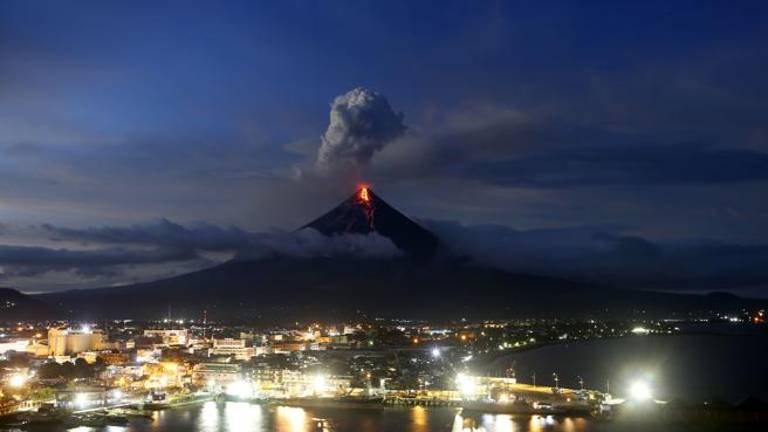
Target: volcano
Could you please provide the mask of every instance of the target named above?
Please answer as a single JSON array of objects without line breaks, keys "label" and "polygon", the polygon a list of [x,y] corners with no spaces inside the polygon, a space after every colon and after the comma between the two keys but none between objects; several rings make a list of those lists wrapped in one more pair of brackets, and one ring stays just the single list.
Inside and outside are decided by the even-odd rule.
[{"label": "volcano", "polygon": [[354,194],[334,208],[301,228],[312,228],[327,236],[339,235],[347,233],[358,234],[365,234],[376,233],[391,240],[397,247],[411,257],[421,260],[428,260],[433,258],[440,247],[440,242],[436,236],[391,206],[366,186],[361,186]]},{"label": "volcano", "polygon": [[347,234],[375,234],[385,237],[404,252],[401,256],[369,257],[354,255],[329,255],[307,256],[283,254],[238,257],[213,267],[161,280],[123,286],[61,292],[34,296],[48,307],[54,307],[62,317],[83,319],[104,318],[154,318],[165,316],[170,306],[179,316],[194,317],[206,311],[209,317],[230,320],[271,320],[291,323],[295,319],[344,319],[364,313],[379,317],[399,317],[445,319],[451,317],[501,318],[543,316],[603,316],[622,319],[642,309],[644,319],[653,316],[669,316],[674,312],[752,309],[764,303],[735,297],[689,295],[625,290],[536,275],[507,272],[452,254],[435,235],[391,206],[364,185],[333,209],[304,226],[329,237]]}]

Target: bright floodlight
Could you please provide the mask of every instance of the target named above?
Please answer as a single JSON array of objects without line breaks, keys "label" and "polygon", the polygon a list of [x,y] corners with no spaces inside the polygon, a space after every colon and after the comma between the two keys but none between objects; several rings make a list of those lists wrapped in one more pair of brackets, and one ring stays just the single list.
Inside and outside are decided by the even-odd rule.
[{"label": "bright floodlight", "polygon": [[441,352],[439,348],[436,347],[431,350],[431,354],[433,358],[438,358],[441,356]]},{"label": "bright floodlight", "polygon": [[24,375],[18,374],[14,374],[9,380],[9,384],[11,387],[18,388],[23,386],[26,382],[26,378]]},{"label": "bright floodlight", "polygon": [[92,333],[91,332],[91,330],[90,326],[87,325],[83,325],[81,328],[81,333],[88,334]]},{"label": "bright floodlight", "polygon": [[474,396],[477,390],[476,384],[473,378],[463,373],[459,373],[456,378],[456,382],[458,390],[465,396]]},{"label": "bright floodlight", "polygon": [[74,401],[77,407],[82,408],[84,408],[88,403],[88,398],[86,394],[80,393],[76,395]]},{"label": "bright floodlight", "polygon": [[251,385],[245,381],[237,381],[227,386],[226,391],[227,395],[234,396],[240,398],[246,398],[252,396],[253,391]]},{"label": "bright floodlight", "polygon": [[651,389],[648,383],[644,381],[635,381],[630,385],[629,391],[631,398],[637,401],[646,401],[652,398],[652,394]]},{"label": "bright floodlight", "polygon": [[313,388],[316,393],[322,393],[326,391],[327,387],[327,378],[323,375],[318,375],[313,378]]}]

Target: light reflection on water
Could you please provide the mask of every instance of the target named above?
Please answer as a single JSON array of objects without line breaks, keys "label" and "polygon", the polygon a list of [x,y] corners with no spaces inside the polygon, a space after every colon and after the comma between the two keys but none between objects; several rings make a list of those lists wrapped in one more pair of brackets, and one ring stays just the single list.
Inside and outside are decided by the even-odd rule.
[{"label": "light reflection on water", "polygon": [[227,430],[232,431],[251,431],[256,432],[265,430],[263,418],[263,407],[260,405],[245,403],[227,403],[224,408],[224,417],[226,424]]},{"label": "light reflection on water", "polygon": [[[82,427],[69,429],[69,432],[296,432],[496,432],[582,432],[604,430],[589,419],[575,418],[557,418],[550,416],[522,416],[498,414],[472,415],[463,416],[456,409],[415,407],[409,408],[356,409],[342,408],[305,408],[281,406],[277,407],[241,402],[208,402],[201,405],[176,408],[157,412],[152,420],[135,419],[126,426],[110,426],[103,428]],[[59,428],[47,429],[35,429],[36,432],[60,432]],[[317,428],[317,418],[326,419],[324,428]]]},{"label": "light reflection on water", "polygon": [[415,406],[411,411],[411,421],[413,432],[430,432],[429,425],[428,414],[426,408],[419,406]]},{"label": "light reflection on water", "polygon": [[275,431],[284,432],[302,432],[310,430],[307,413],[303,408],[293,407],[277,407],[275,415],[276,413]]},{"label": "light reflection on water", "polygon": [[543,432],[547,431],[556,432],[583,432],[587,430],[587,420],[582,418],[558,418],[551,416],[517,416],[502,414],[493,415],[487,414],[477,417],[470,416],[464,417],[460,414],[456,414],[451,432]]},{"label": "light reflection on water", "polygon": [[201,432],[214,432],[218,430],[219,420],[219,412],[218,405],[213,402],[207,402],[202,407],[198,420],[198,426],[197,430]]}]

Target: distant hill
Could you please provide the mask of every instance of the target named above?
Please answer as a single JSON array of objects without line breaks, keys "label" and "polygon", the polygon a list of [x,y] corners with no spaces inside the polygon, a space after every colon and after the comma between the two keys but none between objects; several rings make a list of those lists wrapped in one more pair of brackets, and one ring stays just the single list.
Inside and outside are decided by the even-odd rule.
[{"label": "distant hill", "polygon": [[316,319],[349,317],[359,312],[384,317],[456,319],[463,317],[486,318],[536,316],[593,316],[610,317],[647,316],[715,310],[732,311],[756,305],[756,301],[729,295],[704,296],[622,290],[578,283],[562,279],[515,273],[479,266],[450,255],[436,236],[389,205],[367,188],[361,188],[352,196],[327,213],[305,226],[327,235],[376,233],[391,240],[405,254],[397,258],[327,257],[301,258],[282,256],[254,259],[239,258],[212,268],[162,280],[119,287],[70,291],[37,296],[42,300],[59,308],[70,316],[84,318],[159,318],[167,315],[169,308],[176,317],[199,318],[205,309],[211,318],[290,320],[301,318]]},{"label": "distant hill", "polygon": [[0,322],[9,322],[30,319],[45,319],[53,317],[56,315],[54,308],[49,304],[21,293],[15,289],[7,288],[0,288]]},{"label": "distant hill", "polygon": [[728,311],[756,305],[755,301],[728,295],[707,296],[621,290],[582,285],[564,280],[512,273],[462,264],[444,264],[425,266],[408,259],[368,260],[325,258],[272,258],[253,261],[233,261],[208,269],[164,280],[121,287],[71,291],[39,296],[41,300],[57,305],[74,317],[136,317],[159,318],[167,315],[169,305],[176,317],[198,318],[205,309],[210,317],[246,319],[336,318],[353,316],[358,310],[373,316],[450,319],[465,317],[486,318],[535,316],[573,317],[578,316],[618,317],[668,315],[674,312],[721,310]]}]

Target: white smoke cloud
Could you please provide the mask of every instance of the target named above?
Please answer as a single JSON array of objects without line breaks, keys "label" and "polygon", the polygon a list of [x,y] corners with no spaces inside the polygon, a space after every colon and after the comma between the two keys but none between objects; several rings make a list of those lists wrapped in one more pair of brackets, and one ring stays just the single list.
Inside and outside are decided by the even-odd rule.
[{"label": "white smoke cloud", "polygon": [[326,173],[347,166],[361,168],[367,165],[375,153],[403,134],[407,128],[403,122],[403,115],[394,111],[385,97],[378,92],[359,87],[335,98],[331,105],[330,120],[328,127],[322,138],[322,143],[317,153],[316,168],[321,172]]}]

